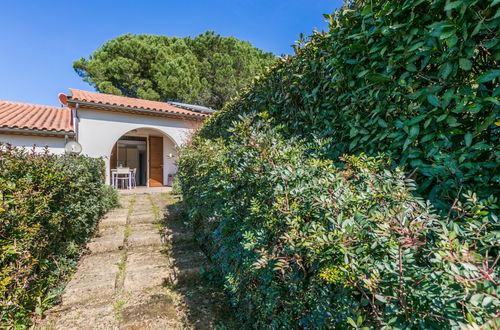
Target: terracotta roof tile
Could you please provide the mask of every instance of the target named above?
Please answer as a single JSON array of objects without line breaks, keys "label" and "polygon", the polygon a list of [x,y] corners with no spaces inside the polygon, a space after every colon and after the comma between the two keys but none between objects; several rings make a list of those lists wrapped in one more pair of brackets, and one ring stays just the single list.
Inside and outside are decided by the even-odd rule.
[{"label": "terracotta roof tile", "polygon": [[74,89],[69,89],[71,93],[68,97],[68,102],[77,101],[89,102],[98,104],[132,108],[156,111],[163,113],[167,113],[184,116],[205,118],[209,116],[209,114],[191,110],[178,106],[173,105],[169,103],[163,102],[140,99],[101,93],[85,91]]},{"label": "terracotta roof tile", "polygon": [[71,110],[68,108],[56,107],[32,104],[7,101],[0,100],[0,127],[5,128],[12,128],[38,130],[57,132],[74,132],[71,122]]}]

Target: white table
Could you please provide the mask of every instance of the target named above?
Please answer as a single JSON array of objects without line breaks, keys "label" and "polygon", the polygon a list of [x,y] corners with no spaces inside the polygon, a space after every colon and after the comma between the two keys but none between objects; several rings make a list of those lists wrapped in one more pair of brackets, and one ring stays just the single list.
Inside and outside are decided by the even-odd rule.
[{"label": "white table", "polygon": [[[128,182],[127,189],[132,189],[132,180],[133,170],[129,168],[119,168],[115,169],[112,169],[111,172],[112,180],[112,184],[117,190],[118,188],[118,180],[125,180],[125,178]],[[124,175],[124,178],[119,177]]]}]

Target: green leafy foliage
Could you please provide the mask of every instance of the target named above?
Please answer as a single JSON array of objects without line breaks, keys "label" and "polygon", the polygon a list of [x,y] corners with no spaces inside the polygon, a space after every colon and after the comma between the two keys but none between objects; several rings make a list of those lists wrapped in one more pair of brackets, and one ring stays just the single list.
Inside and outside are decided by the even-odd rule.
[{"label": "green leafy foliage", "polygon": [[212,32],[206,32],[194,38],[183,38],[149,35],[123,35],[107,42],[87,59],[83,58],[74,62],[74,68],[81,77],[101,92],[160,101],[182,101],[206,105],[219,109],[243,87],[251,82],[253,78],[275,59],[273,54],[264,52],[254,47],[248,42],[241,41],[233,37],[222,37]]},{"label": "green leafy foliage", "polygon": [[190,146],[181,152],[179,173],[186,209],[198,240],[224,276],[226,288],[243,319],[255,328],[399,328],[444,329],[461,327],[498,328],[500,304],[498,199],[500,178],[498,61],[500,53],[498,34],[500,2],[472,0],[364,1],[351,1],[333,15],[325,15],[331,24],[328,33],[317,33],[297,44],[295,56],[281,59],[243,93],[205,123]]},{"label": "green leafy foliage", "polygon": [[227,138],[232,134],[229,129],[241,114],[257,111],[265,114],[280,126],[281,132],[288,137],[298,136],[309,141],[317,136],[331,139],[325,158],[335,160],[344,153],[376,155],[381,152],[390,155],[395,164],[414,174],[421,195],[431,200],[436,207],[447,210],[461,191],[474,190],[483,198],[500,194],[500,154],[499,73],[500,43],[498,36],[500,2],[496,1],[464,0],[433,0],[352,1],[333,15],[327,15],[330,25],[328,32],[315,34],[296,45],[296,56],[281,59],[236,100],[210,119],[200,132],[202,138]]},{"label": "green leafy foliage", "polygon": [[60,284],[71,274],[81,253],[82,246],[93,232],[100,217],[106,210],[116,206],[118,202],[116,191],[104,184],[104,162],[100,159],[94,159],[82,156],[59,156],[46,154],[39,154],[5,145],[0,145],[0,327],[22,327],[30,324],[33,315],[41,315],[43,311],[57,296]]},{"label": "green leafy foliage", "polygon": [[407,328],[440,329],[469,325],[498,326],[499,292],[498,255],[498,203],[494,197],[480,202],[475,195],[469,194],[456,203],[448,217],[436,215],[430,203],[412,194],[417,185],[399,169],[387,170],[390,160],[385,156],[343,156],[338,163],[327,159],[329,141],[287,138],[261,115],[240,117],[226,139],[200,139],[181,152],[179,174],[186,208],[197,239],[224,277],[226,288],[243,319],[253,328]]}]

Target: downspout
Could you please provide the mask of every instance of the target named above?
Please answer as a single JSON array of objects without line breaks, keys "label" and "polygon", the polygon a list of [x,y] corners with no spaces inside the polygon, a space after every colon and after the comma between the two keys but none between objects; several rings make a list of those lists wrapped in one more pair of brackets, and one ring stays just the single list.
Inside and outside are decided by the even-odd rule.
[{"label": "downspout", "polygon": [[78,114],[79,104],[78,102],[75,102],[74,115],[74,123],[73,123],[75,131],[75,139],[78,143],[79,141],[79,118]]}]

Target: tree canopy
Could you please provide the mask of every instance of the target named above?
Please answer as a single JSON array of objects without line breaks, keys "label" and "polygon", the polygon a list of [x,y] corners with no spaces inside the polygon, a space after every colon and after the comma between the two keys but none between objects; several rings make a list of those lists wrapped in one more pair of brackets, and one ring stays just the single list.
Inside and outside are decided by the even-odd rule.
[{"label": "tree canopy", "polygon": [[132,97],[163,101],[180,101],[200,104],[219,109],[243,87],[247,84],[267,66],[273,62],[275,58],[273,54],[254,47],[248,42],[239,40],[233,37],[223,37],[210,30],[194,38],[188,37],[183,38],[143,34],[139,35],[126,34],[108,41],[87,58],[82,58],[74,62],[73,66],[78,75],[101,92]]}]

